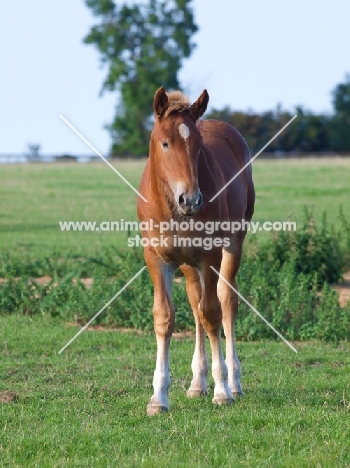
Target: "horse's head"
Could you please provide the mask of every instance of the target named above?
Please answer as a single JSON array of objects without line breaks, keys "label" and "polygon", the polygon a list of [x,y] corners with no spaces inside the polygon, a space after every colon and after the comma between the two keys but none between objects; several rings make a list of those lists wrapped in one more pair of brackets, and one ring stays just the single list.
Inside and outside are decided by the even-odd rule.
[{"label": "horse's head", "polygon": [[191,105],[181,92],[176,91],[167,94],[162,86],[156,93],[154,99],[155,122],[151,137],[150,150],[150,155],[154,162],[158,177],[165,186],[166,195],[177,209],[181,215],[190,216],[196,214],[204,201],[198,185],[198,163],[202,142],[202,138],[196,124],[197,119],[202,116],[207,107],[209,96],[205,89],[196,102]]}]

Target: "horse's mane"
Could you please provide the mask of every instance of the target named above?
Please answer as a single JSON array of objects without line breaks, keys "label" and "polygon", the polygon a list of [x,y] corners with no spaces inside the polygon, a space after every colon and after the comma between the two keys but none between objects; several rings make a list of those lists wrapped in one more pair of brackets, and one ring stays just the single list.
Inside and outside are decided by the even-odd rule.
[{"label": "horse's mane", "polygon": [[171,113],[175,111],[180,112],[190,108],[191,104],[189,100],[181,91],[176,90],[174,91],[168,92],[167,95],[169,101],[169,105],[163,117],[164,118],[165,118]]}]

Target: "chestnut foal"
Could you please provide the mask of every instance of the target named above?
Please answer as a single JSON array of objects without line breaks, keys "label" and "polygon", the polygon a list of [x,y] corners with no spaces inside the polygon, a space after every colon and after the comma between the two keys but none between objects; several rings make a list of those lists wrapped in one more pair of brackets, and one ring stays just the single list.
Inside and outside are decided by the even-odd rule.
[{"label": "chestnut foal", "polygon": [[[235,128],[227,123],[211,120],[198,120],[206,110],[209,99],[208,92],[204,90],[198,100],[191,105],[187,98],[179,91],[167,93],[162,86],[156,93],[154,99],[155,124],[151,135],[149,156],[140,184],[140,193],[146,198],[146,202],[139,197],[137,208],[140,222],[148,223],[149,229],[143,231],[144,255],[154,286],[154,326],[157,344],[157,358],[153,381],[154,393],[147,407],[148,416],[169,410],[168,391],[170,383],[169,366],[169,348],[175,322],[175,308],[172,302],[172,283],[174,272],[179,266],[186,279],[186,288],[196,325],[196,341],[192,364],[193,377],[187,393],[188,398],[207,394],[208,363],[205,345],[205,334],[209,338],[212,355],[212,375],[215,383],[213,402],[220,405],[233,402],[233,395],[243,395],[240,381],[241,371],[235,348],[234,325],[238,307],[237,295],[217,274],[211,267],[215,268],[232,285],[237,289],[236,275],[239,268],[245,229],[227,230],[232,222],[250,221],[253,214],[255,195],[250,164],[211,203],[210,201],[234,175],[250,161],[249,151],[245,140]],[[223,323],[226,340],[226,363],[221,348],[221,327]]]}]

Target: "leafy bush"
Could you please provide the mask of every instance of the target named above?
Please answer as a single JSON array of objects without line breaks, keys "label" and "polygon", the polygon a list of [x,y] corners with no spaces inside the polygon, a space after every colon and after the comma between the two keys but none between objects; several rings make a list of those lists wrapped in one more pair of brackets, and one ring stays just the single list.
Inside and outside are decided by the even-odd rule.
[{"label": "leafy bush", "polygon": [[[320,228],[316,227],[310,211],[306,211],[306,219],[303,227],[296,233],[285,232],[273,237],[263,246],[251,240],[246,247],[247,254],[243,260],[238,277],[238,283],[241,294],[277,329],[289,340],[319,339],[334,342],[350,338],[350,304],[343,309],[339,306],[337,294],[328,284],[339,279],[342,271],[343,259],[347,252],[349,238],[328,228],[325,217]],[[103,251],[100,256],[82,259],[70,254],[63,258],[57,252],[52,258],[36,263],[28,260],[11,262],[9,257],[3,258],[0,274],[9,279],[0,285],[0,309],[2,314],[18,313],[27,315],[40,314],[71,320],[78,318],[80,323],[85,323],[105,305],[144,265],[143,252],[137,249],[122,253],[111,248]],[[153,286],[146,269],[97,317],[93,323],[119,327],[129,327],[146,330],[153,329],[152,307],[153,303]],[[243,340],[255,340],[265,338],[276,338],[275,333],[241,300],[236,325],[237,338]],[[174,283],[173,292],[174,303],[177,308],[176,319],[176,330],[194,329],[194,322],[183,283]],[[48,285],[40,285],[30,278],[50,273],[52,277]],[[86,276],[94,278],[91,288],[86,288],[79,280]]]},{"label": "leafy bush", "polygon": [[341,278],[344,266],[344,250],[341,245],[346,231],[338,233],[335,233],[333,228],[328,226],[325,212],[323,216],[321,227],[317,227],[311,210],[305,207],[305,217],[303,226],[295,231],[282,231],[273,235],[270,242],[266,243],[259,251],[259,258],[271,264],[271,263],[281,267],[286,262],[293,262],[296,273],[311,274],[317,273],[319,287],[322,286],[324,282],[335,283]]}]

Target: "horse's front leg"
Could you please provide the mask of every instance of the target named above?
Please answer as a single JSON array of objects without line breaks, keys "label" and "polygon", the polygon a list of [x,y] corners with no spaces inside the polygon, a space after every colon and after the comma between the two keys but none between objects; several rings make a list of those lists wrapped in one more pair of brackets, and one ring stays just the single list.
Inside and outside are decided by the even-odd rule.
[{"label": "horse's front leg", "polygon": [[190,386],[187,392],[187,397],[197,397],[207,394],[207,385],[208,363],[205,344],[205,331],[200,321],[198,309],[201,298],[202,292],[199,273],[196,268],[194,268],[188,265],[179,266],[186,278],[186,289],[189,301],[194,315],[196,327],[196,338],[195,349],[191,365],[193,376]]},{"label": "horse's front leg", "polygon": [[202,267],[202,298],[199,307],[199,318],[209,338],[212,352],[212,375],[215,383],[213,403],[221,405],[233,402],[233,398],[232,393],[228,385],[228,370],[222,353],[221,342],[222,308],[217,294],[217,285],[218,279],[217,274],[209,267],[213,265],[216,269],[219,267],[218,256],[211,259],[212,261],[203,262]]},{"label": "horse's front leg", "polygon": [[150,416],[169,410],[168,395],[168,390],[170,385],[169,362],[169,350],[171,337],[174,329],[175,317],[175,309],[171,301],[172,291],[172,283],[174,267],[161,261],[155,252],[150,249],[145,250],[145,258],[154,286],[154,303],[153,307],[154,323],[154,329],[156,334],[157,348],[157,352],[156,367],[154,373],[153,384],[154,392],[147,407],[147,414]]}]

